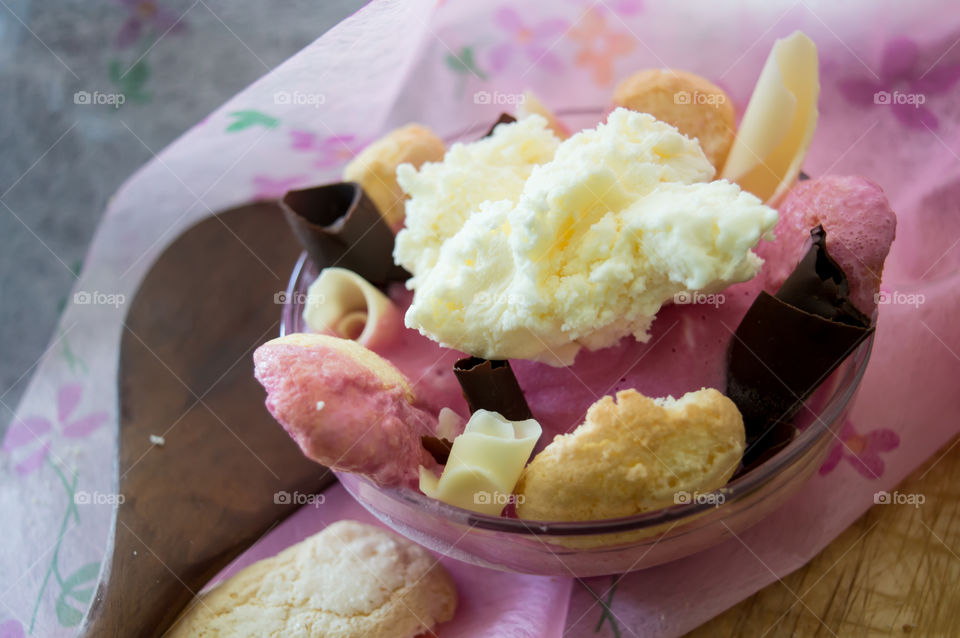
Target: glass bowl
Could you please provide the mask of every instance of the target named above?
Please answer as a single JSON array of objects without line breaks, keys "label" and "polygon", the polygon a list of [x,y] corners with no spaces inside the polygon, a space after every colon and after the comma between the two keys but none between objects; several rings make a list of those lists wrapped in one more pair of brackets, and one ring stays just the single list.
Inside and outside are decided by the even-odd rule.
[{"label": "glass bowl", "polygon": [[[544,522],[487,516],[442,503],[410,488],[381,488],[354,474],[336,473],[348,492],[378,519],[401,534],[430,549],[462,561],[501,570],[540,575],[586,577],[634,571],[675,560],[706,549],[748,529],[781,505],[818,469],[835,441],[868,363],[873,341],[872,334],[828,377],[793,421],[800,431],[791,443],[758,467],[734,480],[710,495],[691,502],[624,518],[579,522]],[[308,286],[317,277],[317,268],[304,253],[296,264],[288,286],[280,334],[308,331],[301,317]]]}]

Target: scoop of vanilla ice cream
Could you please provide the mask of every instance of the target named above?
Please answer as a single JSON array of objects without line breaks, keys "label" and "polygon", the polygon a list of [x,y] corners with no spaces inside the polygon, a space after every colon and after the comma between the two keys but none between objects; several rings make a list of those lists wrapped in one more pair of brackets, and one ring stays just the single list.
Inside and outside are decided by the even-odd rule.
[{"label": "scoop of vanilla ice cream", "polygon": [[546,119],[538,115],[532,115],[519,122],[496,127],[492,135],[471,143],[455,143],[446,153],[442,162],[427,162],[417,169],[411,164],[402,164],[397,169],[397,182],[410,197],[406,204],[405,227],[397,234],[394,252],[395,261],[414,275],[408,285],[414,288],[420,274],[434,267],[441,244],[460,230],[467,218],[478,210],[485,201],[516,200],[533,168],[552,159],[561,141],[549,127]]},{"label": "scoop of vanilla ice cream", "polygon": [[662,305],[684,290],[715,291],[755,275],[762,262],[750,250],[776,223],[777,212],[729,181],[707,182],[715,171],[697,144],[672,127],[648,115],[617,108],[598,128],[577,134],[560,145],[551,161],[532,169],[517,197],[483,202],[439,248],[432,268],[416,272],[414,299],[406,315],[406,324],[440,343],[477,356],[493,359],[522,358],[569,366],[581,346],[596,349],[614,345],[627,334],[646,341],[650,324]]}]

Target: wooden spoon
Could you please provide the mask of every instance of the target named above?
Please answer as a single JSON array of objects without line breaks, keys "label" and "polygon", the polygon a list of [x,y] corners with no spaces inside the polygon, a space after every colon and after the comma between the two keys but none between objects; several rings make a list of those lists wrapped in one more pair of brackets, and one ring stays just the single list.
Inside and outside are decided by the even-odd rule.
[{"label": "wooden spoon", "polygon": [[[300,249],[275,203],[263,203],[226,211],[194,225],[165,250],[146,276],[131,305],[122,336],[119,367],[118,491],[126,500],[116,509],[112,541],[81,636],[161,636],[200,588],[269,529],[298,508],[277,493],[284,492],[316,493],[334,480],[330,472],[307,459],[264,408],[264,393],[253,377],[252,350],[278,333],[282,307],[274,299],[284,288]],[[151,442],[151,435],[163,436],[163,444]]]}]

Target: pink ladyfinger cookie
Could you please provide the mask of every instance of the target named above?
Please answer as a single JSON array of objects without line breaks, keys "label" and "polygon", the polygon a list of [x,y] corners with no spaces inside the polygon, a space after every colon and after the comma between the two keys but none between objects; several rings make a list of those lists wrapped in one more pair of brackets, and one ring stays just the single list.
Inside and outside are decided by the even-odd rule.
[{"label": "pink ladyfinger cookie", "polygon": [[827,244],[830,254],[844,270],[850,284],[850,299],[857,308],[868,315],[875,309],[884,262],[895,237],[896,218],[881,188],[867,178],[856,176],[825,176],[800,182],[788,193],[779,208],[779,220],[774,230],[775,242],[762,242],[756,252],[767,261],[764,268],[769,288],[776,289],[792,271],[802,254],[811,229],[822,223],[827,235]]},{"label": "pink ladyfinger cookie", "polygon": [[419,407],[412,388],[405,376],[386,360],[355,342],[326,335],[310,334],[291,334],[265,343],[254,352],[255,376],[267,391],[266,407],[297,443],[306,456],[333,469],[361,474],[381,485],[393,485],[417,480],[419,466],[435,467],[435,462],[421,445],[421,436],[434,434],[438,418]]}]

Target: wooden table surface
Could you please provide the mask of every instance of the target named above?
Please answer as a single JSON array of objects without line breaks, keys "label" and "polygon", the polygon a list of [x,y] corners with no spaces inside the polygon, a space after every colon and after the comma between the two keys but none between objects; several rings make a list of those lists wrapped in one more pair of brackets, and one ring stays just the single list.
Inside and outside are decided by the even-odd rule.
[{"label": "wooden table surface", "polygon": [[960,497],[960,436],[947,444],[896,489],[903,494],[924,494],[926,501],[921,505],[875,505],[803,568],[772,584],[689,634],[688,638],[756,636],[852,636],[960,636]]}]

